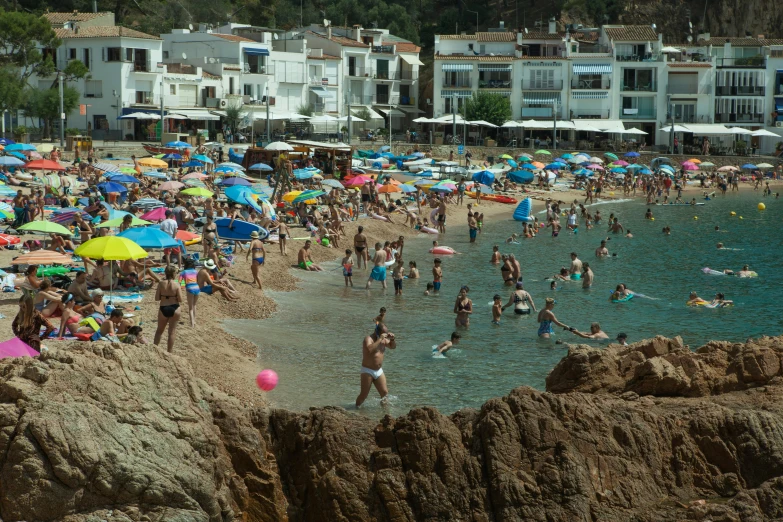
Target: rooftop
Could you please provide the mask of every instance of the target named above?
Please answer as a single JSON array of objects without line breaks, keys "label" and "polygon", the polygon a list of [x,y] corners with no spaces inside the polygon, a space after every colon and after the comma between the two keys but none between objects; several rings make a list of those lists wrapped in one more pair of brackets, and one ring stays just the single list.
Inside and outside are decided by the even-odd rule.
[{"label": "rooftop", "polygon": [[435,60],[470,60],[490,62],[509,62],[515,59],[515,57],[510,55],[508,56],[500,56],[478,55],[435,55]]},{"label": "rooftop", "polygon": [[314,31],[308,31],[304,34],[315,36],[332,41],[346,47],[356,47],[367,48],[371,46],[363,43],[347,37],[334,35],[329,39],[326,34],[319,33]]},{"label": "rooftop", "polygon": [[221,77],[222,76],[218,75],[205,71],[202,70],[202,77],[208,79],[220,79]]},{"label": "rooftop", "polygon": [[236,35],[216,33],[212,33],[208,33],[214,36],[228,41],[237,42],[251,42],[256,43],[254,40]]},{"label": "rooftop", "polygon": [[307,59],[322,60],[339,60],[343,59],[338,56],[331,55],[323,53],[322,56],[307,56]]},{"label": "rooftop", "polygon": [[84,38],[110,38],[115,37],[145,39],[160,40],[160,36],[153,36],[136,30],[118,26],[91,26],[87,27],[79,27],[77,31],[61,28],[54,28],[55,35],[61,39]]},{"label": "rooftop", "polygon": [[82,22],[91,20],[96,18],[113,15],[111,12],[97,12],[99,13],[88,12],[82,13],[78,11],[71,12],[47,12],[42,15],[50,24],[59,25],[71,22]]},{"label": "rooftop", "polygon": [[604,30],[610,39],[616,41],[632,41],[639,42],[654,41],[658,39],[658,35],[652,27],[647,25],[640,25],[632,26],[605,26]]},{"label": "rooftop", "polygon": [[711,68],[713,64],[705,62],[668,62],[667,65],[674,68],[690,68],[694,67],[701,68]]},{"label": "rooftop", "polygon": [[479,42],[515,42],[516,38],[515,34],[511,32],[479,32],[472,35],[465,34],[455,35],[440,35],[440,40],[475,40]]}]

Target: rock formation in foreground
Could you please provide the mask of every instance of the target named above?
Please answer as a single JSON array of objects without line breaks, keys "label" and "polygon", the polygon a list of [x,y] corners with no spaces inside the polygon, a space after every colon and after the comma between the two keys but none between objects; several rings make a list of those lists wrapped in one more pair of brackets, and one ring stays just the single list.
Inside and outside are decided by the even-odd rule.
[{"label": "rock formation in foreground", "polygon": [[752,521],[783,519],[782,338],[766,338],[744,344],[710,343],[693,354],[677,340],[658,338],[626,347],[613,346],[603,351],[574,346],[547,379],[548,394],[522,386],[504,397],[490,400],[479,410],[463,410],[447,417],[430,408],[418,408],[403,416],[375,422],[336,408],[318,408],[305,413],[247,408],[196,379],[186,360],[150,348],[95,343],[0,364],[0,520],[11,521],[300,521],[673,521],[677,520]]}]

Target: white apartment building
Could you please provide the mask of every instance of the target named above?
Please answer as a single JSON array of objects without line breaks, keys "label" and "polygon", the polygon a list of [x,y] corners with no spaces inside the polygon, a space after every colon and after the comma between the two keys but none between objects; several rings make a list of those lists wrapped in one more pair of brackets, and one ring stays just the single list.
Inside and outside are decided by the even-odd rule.
[{"label": "white apartment building", "polygon": [[328,113],[337,116],[347,116],[349,111],[355,115],[365,108],[373,120],[366,125],[383,126],[391,120],[393,130],[400,130],[410,126],[410,122],[422,112],[418,107],[419,83],[419,67],[423,65],[419,58],[420,47],[408,41],[392,35],[385,29],[365,29],[358,25],[351,28],[329,26],[305,27],[291,32],[291,37],[304,39],[308,49],[308,74],[309,94],[308,103],[318,112]]},{"label": "white apartment building", "polygon": [[[666,146],[671,136],[661,130],[669,125],[672,117],[677,124],[690,124],[694,133],[684,133],[681,142],[691,143],[734,126],[753,130],[762,129],[783,131],[783,70],[776,72],[783,64],[783,42],[758,38],[712,38],[708,35],[698,35],[695,43],[666,45],[652,26],[604,26],[600,28],[560,30],[552,20],[546,29],[511,32],[502,27],[492,31],[468,35],[435,35],[433,118],[451,113],[453,104],[460,107],[480,89],[509,97],[513,120],[530,122],[532,129],[548,129],[556,117],[560,121],[558,128],[572,130],[571,137],[585,137],[591,131],[618,132],[635,127],[649,134],[640,138],[650,145]],[[766,153],[774,148],[778,140],[771,138],[752,138],[753,145]]]},{"label": "white apartment building", "polygon": [[[89,69],[90,77],[72,84],[81,92],[80,105],[85,106],[85,114],[80,114],[79,108],[66,115],[66,127],[89,128],[95,137],[100,139],[105,137],[124,138],[129,133],[128,123],[117,118],[125,113],[152,110],[159,106],[161,91],[157,66],[162,56],[162,41],[159,37],[150,35],[131,29],[114,26],[114,13],[48,13],[43,15],[51,24],[56,34],[63,42],[58,49],[42,49],[43,53],[52,57],[57,69],[63,70],[70,60],[81,60]],[[47,89],[56,84],[56,76],[46,78],[30,77],[35,88]]]}]

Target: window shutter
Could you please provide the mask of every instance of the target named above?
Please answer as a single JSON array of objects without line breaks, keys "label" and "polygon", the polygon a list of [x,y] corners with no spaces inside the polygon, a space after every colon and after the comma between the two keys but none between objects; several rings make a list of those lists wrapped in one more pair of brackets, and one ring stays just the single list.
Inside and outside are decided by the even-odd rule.
[{"label": "window shutter", "polygon": [[102,49],[102,59],[105,63],[107,60],[107,49],[108,48],[104,47]]}]

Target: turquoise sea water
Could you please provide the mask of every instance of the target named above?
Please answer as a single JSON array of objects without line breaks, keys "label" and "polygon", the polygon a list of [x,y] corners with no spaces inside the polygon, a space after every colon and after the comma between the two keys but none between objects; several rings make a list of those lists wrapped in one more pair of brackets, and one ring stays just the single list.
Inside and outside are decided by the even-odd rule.
[{"label": "turquoise sea water", "polygon": [[[656,335],[680,336],[694,349],[711,339],[741,341],[749,337],[780,334],[783,325],[781,291],[783,280],[783,203],[749,191],[715,199],[700,207],[653,207],[655,222],[643,219],[647,208],[643,201],[614,202],[593,207],[600,210],[605,222],[588,232],[582,228],[577,235],[564,231],[555,239],[545,232],[516,246],[502,243],[522,226],[509,218],[488,220],[476,244],[469,244],[463,218],[450,217],[451,227],[439,242],[464,254],[443,257],[444,281],[440,296],[423,296],[435,255],[428,254],[430,235],[405,244],[405,259],[417,261],[422,279],[405,281],[403,297],[394,297],[390,279],[386,293],[375,283],[369,292],[363,289],[368,273],[354,270],[354,289],[345,289],[341,270],[301,274],[303,291],[271,294],[279,303],[279,313],[264,321],[229,321],[227,329],[259,345],[259,366],[277,370],[281,382],[269,397],[279,406],[300,410],[323,405],[352,406],[358,392],[362,338],[372,331],[374,317],[382,305],[388,309],[386,323],[398,339],[398,349],[388,352],[384,363],[391,399],[385,411],[399,415],[416,406],[432,405],[447,413],[463,407],[475,407],[522,384],[544,390],[545,376],[566,353],[566,347],[553,339],[574,343],[584,341],[558,328],[552,341],[538,341],[535,316],[514,316],[512,308],[507,309],[499,326],[491,324],[490,301],[497,292],[507,301],[512,289],[503,285],[498,266],[489,264],[493,244],[500,244],[502,253],[514,253],[521,263],[526,287],[540,308],[548,295],[556,298],[555,314],[563,322],[584,332],[596,320],[613,339],[620,330],[628,334],[630,342]],[[448,339],[454,328],[453,304],[461,285],[469,285],[474,307],[470,328],[462,331],[462,343],[443,358],[432,358],[431,346]],[[569,263],[569,252],[576,251],[595,271],[595,285],[585,292],[578,283],[560,283],[558,291],[550,292],[548,278]],[[690,290],[709,300],[720,290],[737,305],[723,310],[685,307]],[[754,279],[704,275],[701,267],[740,269],[745,262],[760,275]],[[608,295],[618,282],[654,299],[636,298],[625,304],[611,304]],[[635,236],[631,239],[608,233],[606,222],[612,211]],[[611,237],[607,248],[618,256],[597,260],[593,253],[602,238]],[[362,410],[371,416],[383,413],[374,389]],[[672,235],[664,236],[660,229],[671,225]],[[757,202],[764,201],[768,210],[757,211]],[[717,250],[718,241],[735,250]]]}]

